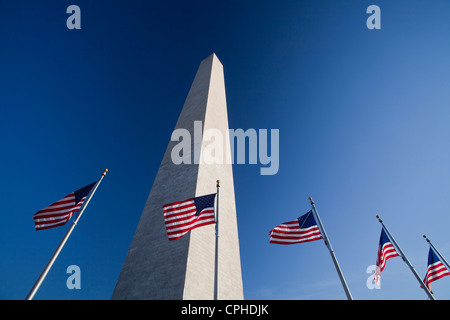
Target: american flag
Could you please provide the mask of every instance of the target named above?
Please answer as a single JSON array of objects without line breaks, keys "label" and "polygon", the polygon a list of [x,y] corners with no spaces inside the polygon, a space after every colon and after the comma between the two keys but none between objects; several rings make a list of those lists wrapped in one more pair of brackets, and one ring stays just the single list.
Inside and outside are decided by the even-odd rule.
[{"label": "american flag", "polygon": [[66,223],[69,221],[73,214],[79,210],[83,204],[87,196],[91,190],[97,182],[95,182],[78,190],[68,195],[60,200],[41,210],[34,214],[33,217],[35,224],[35,230],[42,230],[64,225]]},{"label": "american flag", "polygon": [[182,237],[191,230],[199,227],[215,223],[215,215],[214,206],[215,194],[208,195],[192,198],[184,201],[167,204],[163,206],[165,224],[169,240],[175,240]]},{"label": "american flag", "polygon": [[399,256],[395,249],[393,245],[390,241],[383,228],[382,228],[379,245],[376,265],[376,269],[374,277],[374,281],[380,286],[380,282],[381,272],[385,268],[386,262],[389,258]]},{"label": "american flag", "polygon": [[426,275],[423,281],[430,291],[431,291],[431,282],[432,282],[450,274],[450,273],[444,265],[439,259],[431,248],[430,248],[428,256],[428,266]]},{"label": "american flag", "polygon": [[281,244],[286,245],[312,241],[322,239],[322,235],[321,235],[313,214],[312,210],[297,219],[296,220],[280,224],[270,231],[270,243]]}]

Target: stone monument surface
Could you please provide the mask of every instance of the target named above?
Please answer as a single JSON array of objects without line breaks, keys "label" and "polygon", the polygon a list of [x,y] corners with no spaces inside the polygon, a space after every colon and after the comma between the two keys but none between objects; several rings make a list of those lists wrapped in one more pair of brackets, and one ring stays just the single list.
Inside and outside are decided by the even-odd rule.
[{"label": "stone monument surface", "polygon": [[[180,141],[170,141],[155,179],[111,298],[114,299],[213,299],[215,278],[215,225],[208,225],[194,229],[178,240],[168,241],[162,206],[166,204],[216,192],[216,180],[220,180],[218,256],[218,299],[243,299],[243,291],[233,178],[232,164],[224,158],[230,154],[230,144],[227,138],[228,120],[223,67],[216,55],[212,54],[201,62],[177,122],[175,129],[184,129],[190,132],[192,154],[190,163],[175,164],[172,160],[172,150]],[[219,163],[205,163],[201,157],[203,151],[210,141],[205,141],[197,135],[210,129],[218,130],[224,138],[222,142],[224,160]]]}]

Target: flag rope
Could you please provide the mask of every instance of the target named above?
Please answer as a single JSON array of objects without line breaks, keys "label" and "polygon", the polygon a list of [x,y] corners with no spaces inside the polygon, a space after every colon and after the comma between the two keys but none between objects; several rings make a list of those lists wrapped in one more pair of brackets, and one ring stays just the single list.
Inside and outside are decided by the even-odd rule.
[{"label": "flag rope", "polygon": [[217,190],[216,214],[215,239],[215,265],[214,284],[214,300],[218,300],[218,256],[219,236],[219,194],[220,182],[218,179],[216,184]]}]

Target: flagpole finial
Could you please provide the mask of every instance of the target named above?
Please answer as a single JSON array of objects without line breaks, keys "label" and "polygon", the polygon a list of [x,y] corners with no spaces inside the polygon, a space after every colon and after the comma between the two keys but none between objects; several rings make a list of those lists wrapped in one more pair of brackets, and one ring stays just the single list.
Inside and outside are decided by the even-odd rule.
[{"label": "flagpole finial", "polygon": [[313,202],[312,197],[307,198],[310,200],[311,204],[314,204],[314,200]]},{"label": "flagpole finial", "polygon": [[215,181],[217,182],[217,183],[216,187],[220,187],[220,180]]},{"label": "flagpole finial", "polygon": [[106,169],[105,167],[103,174],[102,172],[102,176],[105,176],[108,171],[107,167]]}]

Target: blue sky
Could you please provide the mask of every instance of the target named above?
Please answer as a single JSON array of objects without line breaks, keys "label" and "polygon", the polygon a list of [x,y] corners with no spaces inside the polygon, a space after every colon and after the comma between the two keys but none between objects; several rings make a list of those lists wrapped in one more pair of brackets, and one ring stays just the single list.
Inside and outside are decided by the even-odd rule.
[{"label": "blue sky", "polygon": [[[414,277],[400,258],[391,258],[382,274],[382,290],[368,290],[366,268],[375,263],[381,227],[375,217],[378,213],[422,278],[425,274],[429,246],[421,236],[425,233],[445,257],[450,257],[449,223],[450,195],[450,83],[449,2],[441,0],[432,1],[235,1],[55,1],[0,1],[0,107],[2,223],[0,227],[0,299],[24,299],[69,226],[35,232],[32,214],[98,178],[106,166],[108,173],[35,298],[40,299],[110,299],[114,287],[155,176],[200,61],[215,52],[224,66],[230,128],[280,129],[280,171],[274,176],[260,176],[260,165],[234,165],[234,178],[245,299],[346,299],[329,254],[322,241],[288,246],[269,244],[268,232],[278,224],[294,219],[310,210],[308,196],[314,199],[354,299],[427,299]],[[81,30],[66,29],[66,7],[76,3],[81,9]],[[70,290],[66,288],[67,266],[78,265],[81,270],[81,290]],[[374,3],[381,8],[381,30],[368,30],[366,8]],[[436,299],[450,299],[450,276],[432,283]]]}]

